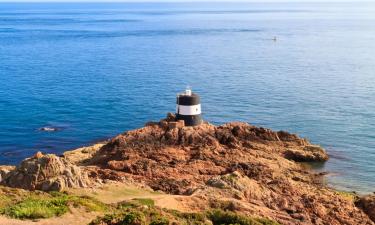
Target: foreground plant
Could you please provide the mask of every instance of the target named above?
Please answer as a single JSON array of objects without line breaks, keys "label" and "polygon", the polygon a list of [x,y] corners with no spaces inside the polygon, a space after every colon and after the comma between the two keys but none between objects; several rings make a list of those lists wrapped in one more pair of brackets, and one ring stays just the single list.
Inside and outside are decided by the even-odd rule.
[{"label": "foreground plant", "polygon": [[156,207],[143,204],[146,201],[138,201],[134,200],[132,201],[119,204],[117,212],[100,217],[99,217],[92,221],[89,225],[169,225],[171,224],[176,225],[180,224],[193,225],[207,225],[211,224],[216,225],[225,225],[229,224],[244,225],[278,225],[278,223],[268,219],[262,218],[250,217],[233,212],[216,209],[201,213],[185,213],[174,210],[161,209]]},{"label": "foreground plant", "polygon": [[68,212],[72,208],[82,207],[89,211],[104,211],[108,206],[92,198],[86,197],[69,195],[65,193],[51,192],[52,193],[32,192],[27,193],[29,194],[25,194],[18,199],[10,197],[3,201],[3,203],[0,207],[0,213],[13,218],[22,219],[35,219],[48,218],[56,216],[60,216]]}]

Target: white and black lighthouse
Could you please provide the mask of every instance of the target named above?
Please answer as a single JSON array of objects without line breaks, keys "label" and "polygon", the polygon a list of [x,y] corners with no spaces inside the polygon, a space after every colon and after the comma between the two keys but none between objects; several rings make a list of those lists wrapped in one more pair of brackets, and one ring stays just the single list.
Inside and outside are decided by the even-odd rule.
[{"label": "white and black lighthouse", "polygon": [[200,98],[198,94],[192,92],[190,88],[187,88],[186,91],[177,95],[177,103],[176,116],[176,120],[183,120],[185,124],[185,126],[196,126],[201,124],[202,123],[201,110]]}]

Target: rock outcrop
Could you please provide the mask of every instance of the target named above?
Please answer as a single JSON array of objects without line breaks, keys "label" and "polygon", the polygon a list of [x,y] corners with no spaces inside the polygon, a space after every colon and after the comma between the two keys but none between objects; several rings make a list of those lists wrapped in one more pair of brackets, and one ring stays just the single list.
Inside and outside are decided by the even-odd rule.
[{"label": "rock outcrop", "polygon": [[44,155],[38,151],[33,157],[26,159],[18,166],[12,170],[6,173],[1,181],[2,185],[30,190],[56,191],[60,191],[66,188],[82,187],[86,187],[90,182],[86,173],[77,166],[72,164],[63,158],[50,154]]},{"label": "rock outcrop", "polygon": [[169,119],[154,123],[147,123],[146,127],[124,133],[111,140],[105,145],[86,163],[97,168],[91,171],[90,176],[95,179],[101,179],[120,180],[126,178],[145,183],[155,190],[163,191],[167,193],[192,196],[202,201],[199,205],[208,205],[213,202],[224,201],[235,202],[234,210],[253,215],[272,218],[283,224],[373,224],[367,215],[350,201],[334,191],[324,187],[321,183],[322,177],[318,175],[305,170],[297,162],[322,162],[328,160],[328,155],[321,147],[312,144],[307,140],[284,131],[275,132],[271,130],[237,122],[216,126],[207,123],[196,127],[184,127],[168,126]]},{"label": "rock outcrop", "polygon": [[18,187],[31,190],[61,190],[67,187],[81,187],[107,181],[132,181],[169,194],[184,195],[184,198],[195,199],[191,210],[204,210],[213,205],[251,215],[270,218],[284,224],[354,224],[374,224],[370,218],[374,219],[374,198],[362,199],[358,202],[324,186],[321,175],[308,171],[296,162],[324,162],[329,158],[324,149],[296,135],[283,131],[276,132],[269,129],[261,128],[244,123],[235,122],[217,126],[207,123],[194,127],[185,127],[176,123],[172,113],[167,119],[157,122],[148,122],[145,127],[124,133],[110,140],[104,144],[80,149],[66,153],[61,157],[38,154],[24,161],[17,168],[8,170],[1,174],[2,178],[1,184],[13,187]]},{"label": "rock outcrop", "polygon": [[15,166],[0,166],[0,183],[7,177],[10,172],[16,168]]},{"label": "rock outcrop", "polygon": [[372,195],[364,196],[359,199],[356,204],[357,204],[358,207],[362,208],[367,215],[374,221],[375,221],[375,196],[374,194]]},{"label": "rock outcrop", "polygon": [[275,132],[268,129],[255,127],[248,124],[235,122],[219,126],[215,126],[207,123],[196,127],[179,127],[171,128],[168,124],[169,120],[163,120],[158,123],[148,123],[146,127],[125,133],[111,140],[98,151],[86,164],[97,165],[102,168],[125,173],[146,182],[155,189],[170,192],[176,194],[187,194],[215,175],[219,175],[239,170],[246,174],[254,176],[265,173],[267,166],[265,159],[279,160],[279,163],[285,163],[284,167],[295,166],[289,159],[296,161],[324,161],[328,159],[326,152],[321,147],[310,144],[307,140],[283,131]]},{"label": "rock outcrop", "polygon": [[295,160],[293,161],[300,162],[323,162],[329,159],[328,158],[328,157],[324,150],[320,146],[312,145],[308,145],[304,147],[303,151],[300,150],[288,149],[285,151],[284,156],[288,159]]}]

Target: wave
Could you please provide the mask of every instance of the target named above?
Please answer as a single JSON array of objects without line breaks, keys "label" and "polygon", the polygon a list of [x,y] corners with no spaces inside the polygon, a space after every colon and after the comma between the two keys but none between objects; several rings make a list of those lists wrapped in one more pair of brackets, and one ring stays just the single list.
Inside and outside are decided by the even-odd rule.
[{"label": "wave", "polygon": [[26,24],[26,23],[30,25],[55,25],[76,24],[87,24],[106,23],[124,23],[137,22],[141,22],[141,20],[133,19],[82,19],[60,18],[55,19],[53,18],[1,18],[0,16],[0,25],[4,25],[8,24],[12,25],[17,24]]},{"label": "wave", "polygon": [[41,15],[152,15],[175,15],[198,14],[248,14],[271,13],[303,13],[312,12],[312,10],[300,9],[256,9],[246,10],[236,9],[234,10],[164,10],[140,10],[142,11],[134,10],[106,10],[96,11],[74,12],[49,11],[47,12],[39,11],[33,12],[21,11],[23,12],[18,11],[14,12],[0,12],[0,16],[22,16],[29,15],[27,16],[34,15],[36,16]]},{"label": "wave", "polygon": [[[47,38],[52,37],[59,38],[57,37],[70,38],[104,38],[119,37],[134,36],[138,37],[147,36],[166,36],[189,35],[211,35],[223,33],[246,33],[261,32],[261,29],[201,29],[179,29],[157,30],[145,30],[123,31],[100,31],[78,30],[63,30],[41,29],[24,29],[4,28],[0,28],[0,33],[7,34],[15,34],[11,37],[15,39],[17,34],[22,34],[18,37],[23,38],[33,36],[39,36]],[[25,34],[29,34],[26,37]]]}]

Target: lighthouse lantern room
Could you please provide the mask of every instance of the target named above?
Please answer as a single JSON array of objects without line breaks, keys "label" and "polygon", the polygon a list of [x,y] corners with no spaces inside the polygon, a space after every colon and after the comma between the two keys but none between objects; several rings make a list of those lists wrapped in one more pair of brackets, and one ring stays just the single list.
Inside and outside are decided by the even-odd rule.
[{"label": "lighthouse lantern room", "polygon": [[200,98],[198,94],[192,92],[192,90],[188,86],[184,92],[177,95],[177,103],[176,116],[176,120],[183,120],[185,124],[185,126],[196,126],[201,124],[202,123],[201,110]]}]

